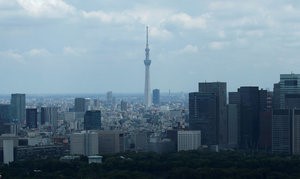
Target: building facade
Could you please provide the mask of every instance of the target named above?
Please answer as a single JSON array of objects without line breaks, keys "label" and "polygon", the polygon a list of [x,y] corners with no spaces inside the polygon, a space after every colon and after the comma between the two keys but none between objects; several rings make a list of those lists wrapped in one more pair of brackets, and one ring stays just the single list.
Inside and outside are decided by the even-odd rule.
[{"label": "building facade", "polygon": [[85,115],[84,116],[84,130],[97,130],[101,129],[101,111],[99,110],[93,110],[91,111],[86,111]]}]

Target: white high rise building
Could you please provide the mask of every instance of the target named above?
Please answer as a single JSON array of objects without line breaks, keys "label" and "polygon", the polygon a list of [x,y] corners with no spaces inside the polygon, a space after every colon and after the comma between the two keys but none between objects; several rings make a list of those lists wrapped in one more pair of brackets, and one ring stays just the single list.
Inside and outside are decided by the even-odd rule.
[{"label": "white high rise building", "polygon": [[144,95],[145,103],[146,107],[150,107],[151,105],[151,96],[150,79],[150,70],[151,60],[149,58],[149,52],[150,52],[148,40],[148,25],[146,28],[146,40],[145,57],[144,63],[145,65],[145,88]]}]

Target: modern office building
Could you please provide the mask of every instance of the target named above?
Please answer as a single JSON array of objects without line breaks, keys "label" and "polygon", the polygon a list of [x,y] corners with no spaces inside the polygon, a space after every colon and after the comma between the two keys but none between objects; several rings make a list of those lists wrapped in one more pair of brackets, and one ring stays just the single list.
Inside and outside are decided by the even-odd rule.
[{"label": "modern office building", "polygon": [[[295,74],[291,73],[293,74],[280,74],[279,91],[280,109],[286,109],[294,106],[287,106],[286,100],[287,101],[288,99],[290,103],[291,101],[291,99],[289,99],[294,97],[299,99],[294,99],[293,102],[294,103],[299,100],[300,90],[300,74]],[[297,102],[298,104],[300,103],[298,102]],[[288,104],[291,105],[291,104],[292,103]],[[293,96],[294,95],[296,96]]]},{"label": "modern office building", "polygon": [[239,147],[243,149],[256,149],[258,145],[260,126],[259,128],[260,118],[260,95],[258,87],[239,87],[238,91],[240,95],[240,121],[239,128],[240,126],[239,133],[240,131],[239,137],[240,135]]},{"label": "modern office building", "polygon": [[160,103],[160,90],[158,89],[154,89],[152,93],[153,93],[152,96],[152,100],[154,105],[158,106]]},{"label": "modern office building", "polygon": [[11,122],[12,117],[11,114],[11,105],[7,104],[0,104],[0,123],[6,123]]},{"label": "modern office building", "polygon": [[177,151],[179,151],[196,150],[200,148],[201,144],[201,131],[178,131],[178,142]]},{"label": "modern office building", "polygon": [[26,111],[26,126],[31,129],[33,128],[37,128],[37,109],[35,108],[27,108]]},{"label": "modern office building", "polygon": [[282,153],[291,154],[292,152],[292,127],[291,129],[292,121],[292,110],[284,109],[273,110],[272,121],[272,152],[275,153]]},{"label": "modern office building", "polygon": [[18,94],[12,94],[11,97],[11,113],[13,121],[17,121],[21,123],[23,125],[25,125],[26,115],[25,106],[26,108],[26,101],[25,94],[20,94],[16,93]]},{"label": "modern office building", "polygon": [[97,130],[101,129],[101,111],[99,110],[94,110],[92,111],[86,111],[85,115],[84,116],[84,130]]},{"label": "modern office building", "polygon": [[218,127],[219,125],[217,119],[217,98],[215,94],[216,93],[208,93],[192,92],[194,93],[189,93],[189,126],[190,130],[200,130],[201,132],[201,138],[202,142],[200,142],[204,145],[217,145],[218,143]]},{"label": "modern office building", "polygon": [[226,115],[227,110],[226,106],[227,102],[227,86],[225,82],[202,82],[198,84],[200,94],[201,93],[214,93],[216,96],[216,108],[217,112],[216,113],[217,133],[217,143],[220,145],[227,145],[228,141],[228,131],[227,113]]}]

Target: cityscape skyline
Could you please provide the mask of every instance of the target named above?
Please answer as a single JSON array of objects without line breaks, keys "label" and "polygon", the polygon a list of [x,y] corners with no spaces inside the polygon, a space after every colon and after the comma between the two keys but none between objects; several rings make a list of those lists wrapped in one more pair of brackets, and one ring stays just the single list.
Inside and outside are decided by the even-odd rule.
[{"label": "cityscape skyline", "polygon": [[194,82],[203,81],[226,81],[228,85],[228,91],[232,91],[241,86],[255,86],[272,89],[273,84],[277,82],[279,74],[293,72],[297,73],[297,66],[299,66],[298,51],[300,37],[298,31],[299,23],[296,19],[300,16],[298,12],[298,5],[297,1],[281,2],[270,1],[266,2],[257,1],[245,2],[228,1],[224,2],[206,0],[188,3],[169,1],[158,3],[144,1],[136,3],[132,1],[126,2],[108,1],[84,3],[80,1],[58,0],[40,2],[36,0],[13,0],[11,1],[0,1],[1,14],[0,23],[2,27],[0,38],[2,42],[0,46],[0,58],[1,84],[0,94],[7,94],[16,92],[36,94],[47,93],[57,94],[68,93],[104,93],[108,91],[113,91],[119,93],[142,93],[143,89],[144,73],[141,67],[144,47],[144,28],[149,24],[150,30],[152,58],[156,62],[152,64],[152,77],[151,86],[162,91],[187,92],[195,90]]}]

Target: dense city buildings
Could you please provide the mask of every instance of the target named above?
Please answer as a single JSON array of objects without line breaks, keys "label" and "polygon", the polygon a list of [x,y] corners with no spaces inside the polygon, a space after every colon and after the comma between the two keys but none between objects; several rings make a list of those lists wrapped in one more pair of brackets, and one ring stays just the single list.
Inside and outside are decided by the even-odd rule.
[{"label": "dense city buildings", "polygon": [[[83,97],[71,96],[50,97],[30,96],[25,99],[25,95],[13,95],[0,105],[0,149],[5,149],[6,157],[5,162],[9,163],[14,160],[20,160],[39,152],[43,153],[43,156],[58,156],[64,154],[92,156],[130,151],[141,152],[156,152],[160,153],[187,150],[223,150],[258,151],[291,154],[300,154],[300,95],[295,78],[295,74],[281,75],[281,82],[276,84],[273,92],[262,89],[256,86],[242,86],[234,92],[229,92],[227,97],[226,82],[198,82],[198,91],[187,94],[180,93],[174,94],[162,93],[157,89],[153,90],[153,105],[148,106],[144,104],[144,94],[132,95],[117,94],[113,97],[111,92],[101,95],[88,95]],[[17,106],[27,107],[24,122],[13,117],[13,103]],[[0,160],[4,161],[4,157],[0,156]],[[279,97],[283,94],[284,98]]]}]

